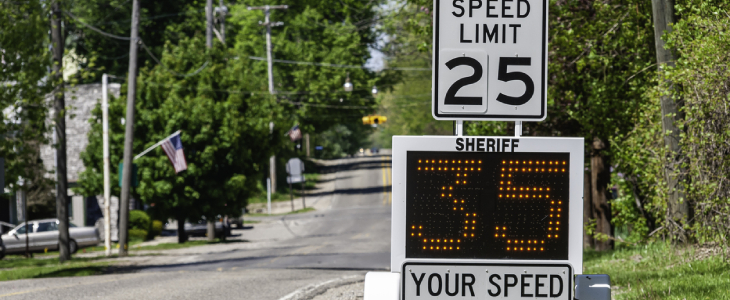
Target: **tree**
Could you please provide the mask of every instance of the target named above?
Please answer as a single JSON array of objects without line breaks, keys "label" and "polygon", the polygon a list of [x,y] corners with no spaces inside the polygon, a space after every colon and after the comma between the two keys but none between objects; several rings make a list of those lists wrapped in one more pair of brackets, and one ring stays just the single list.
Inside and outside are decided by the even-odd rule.
[{"label": "tree", "polygon": [[27,193],[28,204],[37,204],[29,207],[29,213],[33,213],[37,217],[50,217],[54,215],[54,206],[51,191],[53,181],[45,177],[46,173],[40,158],[40,145],[48,142],[48,128],[46,122],[48,107],[45,97],[52,87],[44,80],[51,65],[50,54],[48,50],[48,10],[38,1],[23,1],[21,2],[0,2],[0,9],[3,16],[0,20],[2,31],[0,35],[0,93],[0,106],[3,110],[3,122],[0,122],[0,131],[3,137],[0,141],[0,156],[5,158],[6,185],[13,193],[22,190]]},{"label": "tree", "polygon": [[[608,143],[611,137],[629,132],[638,118],[638,108],[648,87],[648,83],[653,73],[648,69],[653,66],[654,49],[645,47],[653,41],[653,28],[651,20],[651,8],[648,3],[632,0],[597,2],[574,0],[550,1],[548,93],[548,117],[544,122],[524,123],[524,134],[547,136],[583,136],[586,140],[586,153],[590,168],[591,197],[584,203],[590,206],[597,233],[601,239],[594,244],[597,250],[610,249],[613,232],[611,207],[609,201],[610,168],[614,149],[621,146]],[[505,122],[469,122],[466,132],[473,135],[507,134],[513,125]],[[431,23],[422,23],[414,31],[431,36],[433,28]],[[424,12],[432,11],[431,1],[411,0],[410,2],[421,6]]]},{"label": "tree", "polygon": [[[97,0],[73,1],[66,8],[75,18],[68,18],[69,23],[67,27],[68,48],[78,55],[78,64],[83,71],[76,76],[83,82],[99,82],[102,73],[107,73],[119,76],[125,75],[128,71],[129,49],[129,42],[102,35],[80,22],[93,26],[105,32],[122,37],[129,37],[131,32],[131,23],[132,7],[131,2],[124,0],[101,1]],[[204,32],[204,19],[200,20],[199,15],[204,15],[203,6],[193,1],[163,0],[159,1],[140,1],[140,27],[146,30],[140,30],[140,37],[146,46],[154,55],[158,56],[162,53],[164,44],[168,41],[176,41],[185,36],[191,36],[197,32]],[[145,53],[141,53],[138,57],[140,67],[153,60]]]},{"label": "tree", "polygon": [[[341,65],[363,66],[370,56],[368,46],[374,44],[377,32],[372,28],[377,20],[375,9],[382,1],[367,1],[347,0],[335,2],[320,0],[297,1],[286,10],[272,11],[272,21],[284,21],[284,26],[272,29],[274,59]],[[274,63],[274,79],[277,98],[287,109],[291,121],[281,126],[290,127],[298,123],[303,132],[319,133],[336,124],[355,124],[351,121],[373,111],[377,103],[370,92],[382,79],[366,69],[329,67],[313,65]],[[232,7],[231,20],[227,23],[234,33],[234,47],[238,53],[244,53],[248,56],[266,57],[264,28],[257,23],[263,19],[262,11],[247,11],[247,5],[274,5],[270,2],[254,1]],[[251,65],[257,74],[266,75],[266,63],[262,61]],[[343,86],[348,76],[355,87],[352,93],[345,92]],[[351,130],[359,130],[350,126]]]},{"label": "tree", "polygon": [[[379,112],[388,117],[388,121],[373,137],[381,147],[390,148],[393,135],[447,135],[453,133],[453,121],[437,121],[433,119],[431,112],[431,63],[432,55],[430,45],[431,36],[421,33],[417,30],[426,24],[430,24],[432,17],[427,11],[413,4],[399,3],[383,12],[382,33],[387,36],[387,41],[380,49],[387,57],[387,67],[402,67],[409,68],[403,71],[399,71],[390,79],[397,84],[391,84],[392,92],[386,92],[379,98],[380,102]],[[426,70],[414,70],[410,68],[421,68]]]}]

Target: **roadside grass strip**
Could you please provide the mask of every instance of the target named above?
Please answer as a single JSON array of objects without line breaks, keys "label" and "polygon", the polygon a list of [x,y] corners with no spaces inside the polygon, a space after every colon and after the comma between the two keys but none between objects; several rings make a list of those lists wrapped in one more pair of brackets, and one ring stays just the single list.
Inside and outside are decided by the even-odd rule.
[{"label": "roadside grass strip", "polygon": [[584,252],[584,274],[609,274],[611,279],[613,299],[680,299],[730,299],[730,263],[721,256],[722,249],[696,246],[690,247],[684,247],[674,246],[662,243],[620,249],[602,253],[591,251]]},{"label": "roadside grass strip", "polygon": [[105,269],[109,264],[109,262],[98,262],[98,260],[107,258],[74,258],[70,261],[65,263],[59,263],[58,258],[45,258],[41,259],[35,258],[27,259],[23,257],[7,257],[0,262],[0,281],[36,278],[59,277],[64,277],[85,276],[102,274]]}]

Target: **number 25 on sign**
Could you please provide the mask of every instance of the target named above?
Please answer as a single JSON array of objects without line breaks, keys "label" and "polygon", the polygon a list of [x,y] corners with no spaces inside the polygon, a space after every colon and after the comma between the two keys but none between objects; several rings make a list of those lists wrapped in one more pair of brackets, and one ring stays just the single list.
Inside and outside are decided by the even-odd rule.
[{"label": "number 25 on sign", "polygon": [[547,0],[436,0],[434,50],[433,114],[436,119],[487,120],[516,120],[539,121],[546,117],[546,94]]}]

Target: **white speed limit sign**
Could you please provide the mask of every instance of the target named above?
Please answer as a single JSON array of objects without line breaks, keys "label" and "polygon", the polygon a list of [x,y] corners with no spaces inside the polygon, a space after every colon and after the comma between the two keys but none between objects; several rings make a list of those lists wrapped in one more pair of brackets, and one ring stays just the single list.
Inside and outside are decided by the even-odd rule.
[{"label": "white speed limit sign", "polygon": [[433,117],[439,120],[491,120],[540,121],[546,118],[547,66],[547,0],[435,0],[434,24]]}]

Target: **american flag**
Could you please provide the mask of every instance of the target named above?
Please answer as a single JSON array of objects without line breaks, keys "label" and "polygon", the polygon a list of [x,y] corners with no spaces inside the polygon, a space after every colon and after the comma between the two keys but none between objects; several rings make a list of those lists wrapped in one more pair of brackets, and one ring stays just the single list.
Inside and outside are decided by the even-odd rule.
[{"label": "american flag", "polygon": [[179,133],[172,136],[163,141],[161,145],[166,154],[173,165],[174,168],[177,174],[178,173],[187,169],[187,164],[183,150],[183,148],[180,137]]},{"label": "american flag", "polygon": [[302,138],[301,130],[299,129],[298,125],[295,125],[288,133],[288,134],[292,142],[296,141]]}]

